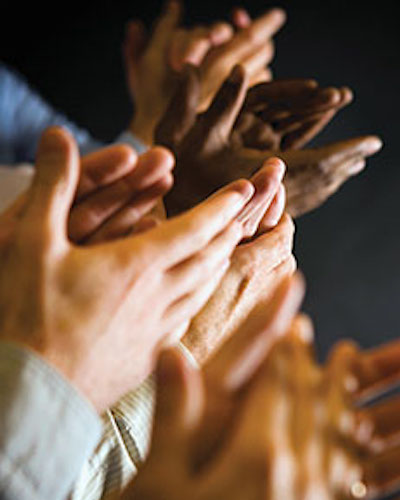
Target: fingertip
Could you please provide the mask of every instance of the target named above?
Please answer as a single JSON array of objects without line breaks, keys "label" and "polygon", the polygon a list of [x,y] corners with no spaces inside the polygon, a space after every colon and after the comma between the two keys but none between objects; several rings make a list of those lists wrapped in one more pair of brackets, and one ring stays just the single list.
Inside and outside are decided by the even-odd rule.
[{"label": "fingertip", "polygon": [[314,340],[314,330],[313,323],[310,317],[304,313],[300,313],[293,321],[291,330],[297,339],[306,344],[311,344]]},{"label": "fingertip", "polygon": [[348,87],[341,87],[340,89],[342,101],[344,105],[347,104],[348,104],[354,100],[354,91]]},{"label": "fingertip", "polygon": [[143,154],[147,155],[147,159],[153,162],[161,167],[167,171],[172,171],[175,166],[175,156],[170,150],[165,147],[161,146],[155,146]]},{"label": "fingertip", "polygon": [[268,15],[273,16],[277,24],[279,24],[283,25],[287,20],[287,15],[286,11],[281,8],[278,7],[274,7],[269,10]]},{"label": "fingertip", "polygon": [[340,90],[334,87],[328,87],[322,91],[322,93],[327,103],[328,104],[332,106],[338,105],[342,100],[342,98]]},{"label": "fingertip", "polygon": [[236,27],[240,29],[244,29],[248,27],[251,23],[251,18],[246,9],[239,7],[235,7],[232,12],[232,20]]},{"label": "fingertip", "polygon": [[116,144],[110,148],[114,156],[113,160],[116,165],[116,163],[120,164],[122,163],[131,166],[132,169],[136,164],[138,157],[138,153],[134,149],[134,148],[127,144]]},{"label": "fingertip", "polygon": [[69,131],[62,127],[57,126],[53,126],[46,129],[43,133],[40,139],[38,149],[38,154],[45,152],[55,151],[58,153],[62,152],[67,153],[74,149],[74,140],[72,136]]},{"label": "fingertip", "polygon": [[232,26],[229,23],[221,22],[214,25],[211,29],[209,35],[212,45],[217,46],[227,42],[233,37],[234,33]]},{"label": "fingertip", "polygon": [[284,161],[280,158],[278,157],[271,157],[266,160],[263,165],[262,169],[267,169],[273,173],[281,180],[283,179],[286,169],[286,165]]},{"label": "fingertip", "polygon": [[182,2],[179,0],[167,0],[165,6],[164,11],[164,15],[170,17],[175,18],[179,18],[182,12],[183,8]]},{"label": "fingertip", "polygon": [[367,146],[366,150],[368,155],[372,155],[376,153],[381,150],[384,144],[381,138],[377,136],[369,136],[367,139]]},{"label": "fingertip", "polygon": [[228,191],[232,192],[236,192],[240,194],[243,199],[247,202],[251,199],[255,192],[255,187],[251,182],[246,179],[241,179],[237,181],[236,181],[229,186],[228,187]]}]

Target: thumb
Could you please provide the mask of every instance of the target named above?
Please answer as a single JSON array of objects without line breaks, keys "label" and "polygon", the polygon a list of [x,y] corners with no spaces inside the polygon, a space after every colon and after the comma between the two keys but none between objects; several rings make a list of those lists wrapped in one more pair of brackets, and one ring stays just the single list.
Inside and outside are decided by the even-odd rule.
[{"label": "thumb", "polygon": [[67,242],[67,222],[71,206],[76,192],[79,175],[79,153],[75,141],[67,131],[58,127],[51,127],[44,132],[39,143],[36,160],[36,172],[30,192],[24,220],[28,228],[34,228],[36,232],[40,232],[39,237],[45,242],[53,241]]},{"label": "thumb", "polygon": [[152,440],[151,454],[163,452],[171,455],[171,444],[176,452],[183,451],[184,443],[187,443],[188,436],[199,421],[202,414],[204,402],[202,382],[200,372],[192,366],[178,349],[172,348],[161,352],[156,370],[157,390],[157,396],[155,416]]},{"label": "thumb", "polygon": [[187,63],[183,70],[175,93],[171,100],[169,105],[155,132],[156,139],[156,143],[164,145],[174,150],[178,148],[181,142],[195,123],[200,96],[200,79],[197,68]]}]

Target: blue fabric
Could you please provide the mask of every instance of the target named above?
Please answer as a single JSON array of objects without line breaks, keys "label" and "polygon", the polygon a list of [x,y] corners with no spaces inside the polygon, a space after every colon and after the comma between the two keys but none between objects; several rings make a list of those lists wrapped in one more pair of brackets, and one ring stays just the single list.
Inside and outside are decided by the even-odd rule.
[{"label": "blue fabric", "polygon": [[50,126],[58,125],[66,127],[73,134],[79,145],[82,153],[86,153],[99,148],[101,144],[92,138],[88,132],[78,127],[61,114],[57,112],[34,91],[27,84],[24,79],[0,62],[0,163],[10,165],[23,162],[33,162],[38,142],[43,130]]},{"label": "blue fabric", "polygon": [[[37,144],[42,133],[47,127],[56,125],[65,127],[73,134],[79,145],[81,153],[85,154],[100,148],[102,144],[91,137],[87,131],[78,127],[62,114],[56,111],[27,84],[23,78],[5,65],[0,62],[0,164],[10,165],[34,161]],[[147,149],[138,139],[128,132],[124,132],[117,140],[117,142],[125,142],[132,146],[140,153]]]}]

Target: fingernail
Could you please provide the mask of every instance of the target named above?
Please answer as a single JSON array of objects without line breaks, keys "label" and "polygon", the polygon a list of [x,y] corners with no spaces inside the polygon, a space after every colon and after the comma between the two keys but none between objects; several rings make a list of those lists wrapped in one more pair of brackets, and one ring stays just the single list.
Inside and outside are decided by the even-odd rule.
[{"label": "fingernail", "polygon": [[280,182],[281,182],[284,176],[286,170],[286,166],[284,162],[279,158],[272,158],[266,161],[264,168],[264,172],[267,171],[271,173],[271,175],[276,175],[278,178]]}]

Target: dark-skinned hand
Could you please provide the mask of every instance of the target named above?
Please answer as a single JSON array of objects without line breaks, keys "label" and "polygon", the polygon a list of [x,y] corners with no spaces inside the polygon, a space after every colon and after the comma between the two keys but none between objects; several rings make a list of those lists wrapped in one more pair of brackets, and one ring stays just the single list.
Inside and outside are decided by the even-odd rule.
[{"label": "dark-skinned hand", "polygon": [[[346,180],[363,169],[366,158],[379,150],[381,146],[381,140],[374,136],[365,136],[339,142],[321,147],[301,150],[293,149],[302,146],[317,134],[342,106],[352,99],[349,89],[319,88],[313,80],[274,81],[254,87],[246,96],[246,78],[241,68],[237,66],[222,86],[207,111],[201,114],[196,113],[199,96],[198,77],[195,68],[187,65],[181,84],[168,109],[156,130],[156,142],[167,146],[175,153],[177,161],[174,187],[166,198],[167,211],[172,214],[179,212],[197,203],[220,186],[236,178],[251,176],[261,165],[265,159],[272,155],[281,157],[287,165],[287,174],[284,182],[287,192],[287,212],[296,217],[316,208],[329,198]],[[249,147],[249,128],[245,123],[250,112],[267,135],[250,134],[254,147]],[[269,143],[270,149],[260,150],[259,145]]]}]

